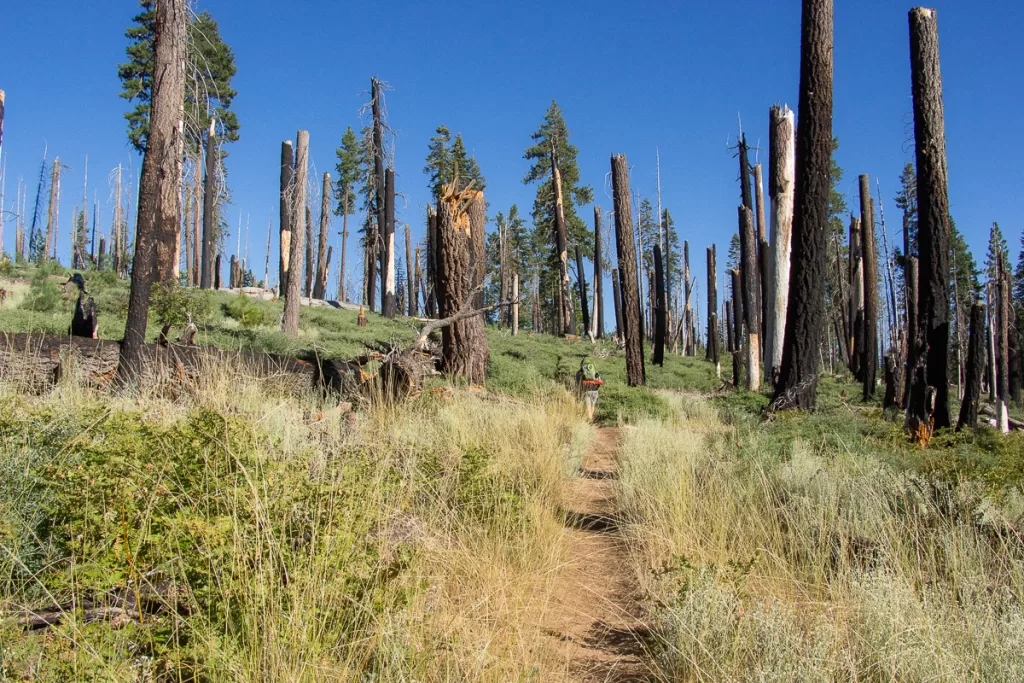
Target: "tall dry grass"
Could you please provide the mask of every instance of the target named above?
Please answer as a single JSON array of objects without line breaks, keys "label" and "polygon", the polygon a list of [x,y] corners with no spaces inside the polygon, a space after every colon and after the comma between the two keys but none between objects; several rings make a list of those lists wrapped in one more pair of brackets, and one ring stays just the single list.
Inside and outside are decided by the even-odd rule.
[{"label": "tall dry grass", "polygon": [[[462,681],[543,680],[544,637],[536,628],[558,569],[565,562],[558,508],[559,481],[577,466],[591,433],[575,401],[563,391],[551,391],[526,402],[465,391],[431,391],[401,406],[375,406],[348,417],[315,392],[296,393],[226,360],[211,364],[198,384],[151,376],[137,396],[118,396],[84,387],[70,371],[54,389],[32,396],[0,379],[0,607],[7,617],[0,628],[0,675],[5,678],[105,680]],[[134,591],[162,603],[126,620],[84,623],[84,605],[113,591]],[[61,625],[41,633],[25,632],[15,618],[57,608],[65,610]]]},{"label": "tall dry grass", "polygon": [[1020,535],[1019,496],[1012,492],[996,500],[970,481],[951,486],[892,470],[863,449],[797,440],[781,446],[757,431],[737,431],[720,423],[715,409],[698,399],[667,395],[677,417],[643,422],[625,432],[621,486],[625,518],[639,574],[653,601],[663,636],[656,658],[666,681],[1024,681],[1024,544]]}]

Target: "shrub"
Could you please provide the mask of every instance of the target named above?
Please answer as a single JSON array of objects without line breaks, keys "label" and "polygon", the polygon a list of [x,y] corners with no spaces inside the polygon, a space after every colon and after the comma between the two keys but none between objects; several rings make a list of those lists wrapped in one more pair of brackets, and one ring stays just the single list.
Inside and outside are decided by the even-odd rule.
[{"label": "shrub", "polygon": [[239,322],[243,328],[250,329],[269,324],[273,321],[267,310],[251,298],[243,294],[239,294],[224,306],[225,315]]},{"label": "shrub", "polygon": [[212,315],[212,306],[210,292],[201,290],[183,288],[176,282],[172,280],[167,280],[156,285],[152,291],[150,301],[155,320],[162,326],[180,326],[186,324],[190,318],[197,324],[206,323]]},{"label": "shrub", "polygon": [[32,278],[29,290],[21,305],[23,309],[39,312],[51,312],[55,310],[62,299],[60,287],[50,278],[46,268],[41,267]]}]

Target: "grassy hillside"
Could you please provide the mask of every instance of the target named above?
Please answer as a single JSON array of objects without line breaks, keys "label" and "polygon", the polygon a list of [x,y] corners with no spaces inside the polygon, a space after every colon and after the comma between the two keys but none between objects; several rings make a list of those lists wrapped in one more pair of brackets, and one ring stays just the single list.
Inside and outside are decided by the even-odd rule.
[{"label": "grassy hillside", "polygon": [[[817,411],[762,418],[766,395],[722,391],[709,364],[669,355],[664,368],[648,367],[649,387],[626,388],[622,352],[607,345],[489,329],[491,361],[485,389],[450,387],[440,380],[400,407],[374,406],[346,415],[334,399],[309,392],[298,396],[229,364],[210,368],[200,383],[145,387],[139,396],[118,396],[82,386],[70,372],[51,391],[31,396],[0,380],[0,678],[22,680],[549,681],[566,675],[568,663],[553,659],[548,637],[540,631],[555,579],[567,560],[560,488],[595,435],[569,388],[581,357],[592,357],[607,382],[598,408],[601,421],[625,424],[620,461],[621,524],[651,626],[647,658],[654,680],[1021,680],[1024,637],[1024,435],[1001,436],[991,429],[940,436],[924,451],[906,441],[899,417],[853,400],[860,390],[840,378],[822,380]],[[281,305],[213,292],[187,304],[203,313],[198,343],[292,354],[357,355],[368,341],[411,339],[414,323],[371,315],[368,327],[358,328],[353,311],[303,308],[297,340],[276,331]],[[0,287],[15,292],[0,311],[0,330],[66,332],[74,301],[53,289],[67,274],[8,270]],[[116,339],[123,327],[125,283],[95,277],[88,284],[100,307],[100,336]],[[60,623],[34,632],[18,621],[35,617]]]}]

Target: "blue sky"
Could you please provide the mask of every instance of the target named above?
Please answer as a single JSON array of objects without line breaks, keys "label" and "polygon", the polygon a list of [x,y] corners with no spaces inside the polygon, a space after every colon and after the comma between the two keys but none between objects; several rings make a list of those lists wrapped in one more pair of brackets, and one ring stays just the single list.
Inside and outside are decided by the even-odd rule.
[{"label": "blue sky", "polygon": [[[234,203],[226,211],[233,232],[240,212],[251,219],[250,260],[261,276],[268,218],[276,220],[279,144],[301,128],[311,131],[311,160],[319,171],[334,169],[334,151],[346,126],[360,127],[358,113],[372,74],[392,84],[387,102],[395,141],[399,219],[421,236],[428,191],[422,169],[428,138],[440,123],[462,133],[487,179],[491,214],[517,203],[529,215],[535,188],[521,183],[528,166],[521,156],[552,98],[564,111],[586,183],[593,185],[597,204],[611,208],[606,182],[611,153],[626,153],[633,168],[632,187],[653,198],[656,190],[655,149],[661,149],[662,200],[691,246],[694,270],[703,291],[704,247],[717,242],[721,255],[736,228],[737,164],[726,145],[735,141],[739,115],[750,143],[767,147],[768,106],[779,101],[797,107],[800,2],[648,2],[388,3],[227,1],[205,0],[197,8],[211,11],[237,58],[235,110],[241,123],[241,140],[230,147],[229,170]],[[0,86],[8,95],[3,150],[7,163],[7,209],[12,211],[18,175],[30,184],[30,202],[44,145],[72,168],[64,175],[60,246],[67,262],[72,205],[81,199],[83,161],[89,155],[90,201],[96,191],[105,223],[112,217],[106,174],[120,162],[138,169],[141,164],[127,144],[116,66],[124,57],[124,32],[137,8],[132,0],[91,3],[13,0],[5,7],[6,29],[0,45]],[[1020,207],[1024,177],[1014,136],[1022,127],[1024,78],[1018,43],[1024,24],[1024,3],[1011,0],[944,0],[933,4],[938,10],[949,158],[951,212],[980,263],[992,220],[999,221],[1016,261],[1024,221]],[[840,138],[839,163],[847,172],[841,189],[854,199],[859,172],[880,178],[890,243],[898,239],[900,217],[892,201],[902,167],[913,158],[907,5],[889,0],[836,0],[834,133]],[[350,246],[352,282],[357,283],[359,258]],[[13,224],[4,222],[4,245],[13,247]]]}]

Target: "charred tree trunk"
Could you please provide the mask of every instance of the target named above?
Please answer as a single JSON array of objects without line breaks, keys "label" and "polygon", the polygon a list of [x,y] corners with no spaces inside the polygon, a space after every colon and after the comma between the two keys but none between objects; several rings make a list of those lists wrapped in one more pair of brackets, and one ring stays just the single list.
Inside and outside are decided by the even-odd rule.
[{"label": "charred tree trunk", "polygon": [[382,281],[382,294],[381,309],[384,313],[387,305],[386,284],[383,280],[386,276],[386,224],[386,195],[383,142],[383,124],[382,120],[380,83],[375,77],[371,81],[372,139],[374,166],[376,224],[373,234],[370,259],[373,263],[368,294],[368,306],[373,309],[375,296],[377,261],[379,259]]},{"label": "charred tree trunk", "polygon": [[732,313],[731,320],[733,327],[733,333],[732,352],[740,350],[743,344],[743,324],[742,285],[740,270],[736,269],[730,270],[732,301]]},{"label": "charred tree trunk", "polygon": [[601,212],[599,207],[595,206],[594,211],[595,240],[594,245],[594,274],[593,295],[595,299],[596,313],[596,338],[604,339],[605,323],[604,315],[602,245],[601,240]]},{"label": "charred tree trunk", "polygon": [[209,290],[213,285],[213,273],[215,253],[214,243],[215,239],[216,189],[217,167],[217,147],[216,120],[211,118],[206,147],[203,211],[202,240],[200,275],[200,288]]},{"label": "charred tree trunk", "polygon": [[[763,188],[762,164],[758,163],[754,166],[753,173],[755,185],[755,204],[757,223],[757,230],[759,290],[760,311],[759,316],[760,325],[759,330],[762,342],[766,339],[767,329],[767,321],[770,316],[768,296],[770,263],[770,255],[767,230]],[[765,357],[764,350],[760,349],[761,357]]]},{"label": "charred tree trunk", "polygon": [[1020,407],[1021,401],[1022,366],[1020,342],[1020,317],[1011,300],[1008,322],[1008,329],[1009,399]]},{"label": "charred tree trunk", "polygon": [[830,166],[832,143],[833,65],[833,0],[802,0],[800,92],[800,125],[797,130],[795,203],[793,229],[792,273],[790,284],[785,339],[779,382],[775,388],[773,404],[777,409],[794,407],[808,409],[815,407],[821,340],[824,328],[824,286],[826,266],[826,242],[830,189]]},{"label": "charred tree trunk", "polygon": [[613,303],[615,318],[615,333],[616,339],[621,341],[624,339],[622,329],[621,298],[619,284],[618,269],[613,269],[611,275],[612,279],[613,297]]},{"label": "charred tree trunk", "polygon": [[567,251],[567,236],[564,215],[564,203],[560,171],[555,153],[554,145],[552,143],[551,154],[552,183],[554,192],[555,210],[555,227],[556,247],[559,269],[560,294],[559,299],[559,318],[562,329],[560,334],[567,335],[575,332],[570,322],[568,256]]},{"label": "charred tree trunk", "polygon": [[897,405],[897,384],[896,361],[892,355],[886,354],[884,361],[884,372],[885,392],[883,396],[883,410]]},{"label": "charred tree trunk", "polygon": [[512,293],[511,332],[512,336],[517,336],[519,327],[519,274],[517,272],[512,274]]},{"label": "charred tree trunk", "polygon": [[222,286],[222,256],[219,252],[214,260],[214,281],[213,288],[216,290],[220,290]]},{"label": "charred tree trunk", "polygon": [[199,179],[198,156],[196,162],[197,166],[195,176],[193,180],[193,208],[192,241],[193,246],[192,251],[192,276],[191,285],[197,287],[201,285],[201,223],[203,211],[201,207],[202,206],[201,191]]},{"label": "charred tree trunk", "polygon": [[428,206],[426,246],[426,276],[427,286],[424,303],[427,317],[436,317],[437,313],[436,284],[436,266],[437,220],[433,208]]},{"label": "charred tree trunk", "polygon": [[322,186],[321,205],[317,254],[316,278],[313,291],[313,298],[323,300],[325,296],[327,281],[327,264],[326,257],[329,232],[329,224],[331,189],[331,178],[329,173],[324,173]]},{"label": "charred tree trunk", "polygon": [[905,258],[905,292],[908,321],[906,333],[907,344],[904,377],[904,407],[909,406],[909,400],[910,392],[918,362],[919,351],[917,341],[919,334],[917,319],[918,313],[918,257],[910,256]]},{"label": "charred tree trunk", "polygon": [[177,172],[178,164],[183,152],[183,138],[180,126],[184,89],[187,12],[185,0],[165,0],[157,4],[154,31],[154,65],[149,133],[140,180],[136,241],[133,260],[132,279],[124,340],[120,348],[116,380],[123,387],[136,385],[141,370],[151,288],[156,274],[156,244],[172,242],[176,236],[180,215],[180,189]]},{"label": "charred tree trunk", "polygon": [[613,155],[611,160],[616,233],[616,245],[619,268],[619,285],[622,309],[621,322],[626,354],[627,385],[640,386],[646,383],[643,349],[642,311],[639,292],[635,242],[633,237],[632,214],[627,161],[625,155]]},{"label": "charred tree trunk", "polygon": [[315,267],[313,251],[313,241],[312,218],[311,211],[308,205],[304,207],[305,227],[305,254],[303,274],[304,274],[304,281],[303,294],[307,299],[312,298],[313,283],[315,278]]},{"label": "charred tree trunk", "polygon": [[575,246],[575,255],[577,268],[578,286],[581,308],[583,327],[586,335],[590,329],[590,310],[588,306],[588,300],[586,288],[586,280],[583,265],[582,248],[578,245]]},{"label": "charred tree trunk", "polygon": [[294,154],[291,140],[282,142],[281,152],[280,195],[279,209],[280,213],[280,241],[279,292],[279,296],[285,296],[288,289],[288,279],[290,268],[290,263],[292,228],[292,206],[294,186]]},{"label": "charred tree trunk", "polygon": [[410,317],[414,317],[418,314],[417,306],[416,283],[419,279],[414,277],[414,270],[418,270],[418,263],[419,259],[418,250],[414,262],[413,257],[410,227],[406,224],[404,228],[406,259],[406,286],[408,305],[406,314]]},{"label": "charred tree trunk", "polygon": [[1000,431],[1008,433],[1009,378],[1010,370],[1009,356],[1010,316],[1012,312],[1009,277],[1004,269],[1003,256],[1000,252],[997,259],[998,267],[998,306],[996,338],[997,382],[996,409]]},{"label": "charred tree trunk", "polygon": [[664,352],[666,332],[666,322],[667,314],[665,296],[665,284],[663,259],[660,245],[655,244],[653,248],[655,273],[654,286],[654,340],[653,363],[662,367],[664,363]]},{"label": "charred tree trunk", "polygon": [[864,269],[864,328],[865,334],[863,380],[863,401],[868,401],[873,398],[877,379],[877,368],[879,353],[878,317],[879,309],[877,258],[873,213],[870,193],[869,176],[865,174],[859,177],[860,189],[860,200],[862,217],[861,226],[861,240]]},{"label": "charred tree trunk", "polygon": [[909,11],[914,122],[917,170],[918,214],[918,238],[920,265],[919,317],[920,333],[918,344],[924,351],[926,383],[935,389],[935,429],[951,427],[948,399],[949,292],[949,218],[948,181],[936,13],[933,9],[916,8]]},{"label": "charred tree trunk", "polygon": [[741,239],[741,259],[744,320],[746,331],[744,346],[746,353],[746,388],[750,391],[760,391],[760,323],[759,318],[761,310],[759,293],[760,281],[758,275],[756,241],[752,212],[745,206],[740,206],[738,210]]},{"label": "charred tree trunk", "polygon": [[735,347],[733,337],[734,324],[733,323],[734,314],[732,308],[732,299],[727,299],[724,304],[725,308],[725,316],[724,325],[726,333],[726,349],[727,353],[731,354],[735,351]]},{"label": "charred tree trunk", "polygon": [[693,332],[691,324],[692,316],[691,298],[692,294],[692,286],[689,259],[689,253],[688,240],[684,240],[683,259],[684,284],[683,286],[684,302],[682,318],[678,323],[684,335],[684,355],[691,356],[694,354],[695,341],[693,338]]},{"label": "charred tree trunk", "polygon": [[297,132],[296,144],[294,190],[292,194],[293,210],[290,223],[292,231],[289,260],[289,271],[282,327],[283,332],[290,335],[298,335],[298,329],[300,302],[302,282],[301,273],[306,228],[305,224],[306,214],[305,210],[309,136],[308,131],[301,130]]},{"label": "charred tree trunk", "polygon": [[59,157],[56,157],[52,164],[49,201],[47,219],[47,227],[45,237],[42,261],[47,261],[51,259],[51,254],[58,227],[55,227],[57,206],[57,195],[59,184],[60,164]]},{"label": "charred tree trunk", "polygon": [[[471,264],[472,240],[466,228],[470,221],[464,210],[467,199],[452,186],[447,186],[438,202],[437,217],[437,274],[439,317],[443,319],[457,314],[467,306],[472,306],[475,272]],[[442,364],[444,371],[454,378],[463,379],[470,384],[483,384],[489,352],[482,316],[474,316],[454,323],[442,330]]]},{"label": "charred tree trunk", "polygon": [[769,195],[771,202],[771,234],[772,267],[770,273],[771,316],[767,330],[767,373],[774,387],[780,370],[787,317],[795,178],[795,154],[794,113],[787,107],[773,106],[770,110],[770,142]]},{"label": "charred tree trunk", "polygon": [[716,247],[713,245],[707,249],[707,286],[707,306],[708,314],[706,360],[716,365],[716,373],[720,376],[719,346],[717,312],[718,308],[717,293],[717,282]]},{"label": "charred tree trunk", "polygon": [[856,381],[864,382],[864,374],[866,337],[865,326],[865,303],[863,246],[861,220],[851,216],[849,258],[850,282],[851,297],[849,329],[851,334],[850,339],[849,367]]},{"label": "charred tree trunk", "polygon": [[965,428],[972,429],[977,427],[981,388],[981,381],[985,366],[986,314],[985,306],[978,302],[972,306],[970,315],[968,348],[964,396],[961,403],[957,427],[958,431]]},{"label": "charred tree trunk", "polygon": [[395,195],[394,184],[394,170],[389,168],[384,171],[384,220],[383,239],[384,257],[383,261],[384,297],[382,310],[385,317],[393,319],[397,312],[397,305],[395,287],[395,268],[394,199]]},{"label": "charred tree trunk", "polygon": [[483,287],[486,274],[486,253],[485,249],[486,213],[486,203],[483,191],[474,191],[468,205],[469,234],[471,243],[471,263],[473,267],[473,276],[472,285],[475,291],[473,302],[474,307],[478,309],[483,308],[485,304]]}]

